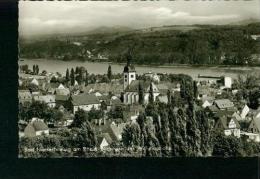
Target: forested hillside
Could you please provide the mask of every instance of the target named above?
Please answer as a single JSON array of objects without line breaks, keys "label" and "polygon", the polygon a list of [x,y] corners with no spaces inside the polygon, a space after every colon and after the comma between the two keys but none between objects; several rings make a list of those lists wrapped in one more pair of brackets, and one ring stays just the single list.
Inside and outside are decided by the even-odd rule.
[{"label": "forested hillside", "polygon": [[34,41],[29,43],[24,40],[20,40],[20,57],[25,58],[43,58],[65,60],[81,60],[121,62],[125,62],[125,54],[129,47],[133,49],[134,64],[184,64],[201,65],[205,64],[210,65],[256,65],[260,64],[259,59],[253,57],[252,54],[259,54],[260,50],[260,41],[252,39],[251,35],[260,35],[260,23],[253,23],[248,25],[227,25],[223,26],[201,25],[191,26],[182,31],[181,27],[175,28],[151,28],[143,30],[134,30],[127,32],[104,33],[87,35],[60,37],[55,37],[43,40]]}]

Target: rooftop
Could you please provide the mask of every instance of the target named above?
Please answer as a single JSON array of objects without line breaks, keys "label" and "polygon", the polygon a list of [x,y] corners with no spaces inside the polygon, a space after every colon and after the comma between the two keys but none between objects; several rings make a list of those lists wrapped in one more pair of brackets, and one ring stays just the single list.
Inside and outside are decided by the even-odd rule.
[{"label": "rooftop", "polygon": [[221,109],[231,108],[234,107],[233,101],[232,103],[229,99],[217,99],[219,100],[215,100],[215,103],[218,108]]},{"label": "rooftop", "polygon": [[76,95],[72,96],[72,103],[74,106],[85,105],[94,104],[98,104],[100,103],[98,99],[95,95],[91,94],[83,93],[84,94]]}]

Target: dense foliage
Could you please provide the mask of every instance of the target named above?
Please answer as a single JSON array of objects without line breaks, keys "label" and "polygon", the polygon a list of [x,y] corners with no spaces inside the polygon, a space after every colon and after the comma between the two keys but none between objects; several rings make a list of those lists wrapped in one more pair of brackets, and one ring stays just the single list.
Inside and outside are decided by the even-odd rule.
[{"label": "dense foliage", "polygon": [[[114,62],[125,62],[125,54],[130,45],[133,47],[133,57],[136,64],[190,64],[199,65],[203,64],[216,65],[243,65],[247,64],[251,65],[260,63],[254,60],[251,55],[259,52],[259,42],[252,39],[249,35],[259,34],[259,23],[254,23],[254,24],[235,26],[211,26],[207,25],[203,26],[194,26],[197,27],[188,31],[169,30],[144,32],[140,31],[134,31],[129,33],[115,34],[89,35],[88,38],[75,38],[83,44],[80,46],[73,44],[73,38],[64,40],[65,39],[51,39],[44,41],[37,41],[32,43],[20,42],[20,56],[26,58],[51,58],[65,60],[90,60],[97,61],[108,60]],[[102,59],[98,58],[98,54],[103,54],[109,58]],[[91,53],[93,57],[88,56]]]}]

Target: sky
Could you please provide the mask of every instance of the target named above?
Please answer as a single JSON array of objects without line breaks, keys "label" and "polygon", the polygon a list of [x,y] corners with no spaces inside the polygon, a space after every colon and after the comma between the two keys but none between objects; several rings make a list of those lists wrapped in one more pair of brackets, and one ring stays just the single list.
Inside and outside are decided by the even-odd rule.
[{"label": "sky", "polygon": [[119,26],[129,27],[135,29],[168,25],[180,25],[203,24],[221,24],[230,23],[251,18],[260,19],[260,0],[251,0],[245,1],[241,0],[237,1],[232,0],[228,1],[221,0],[205,1],[200,0],[198,1],[186,1],[182,0],[170,1],[162,0],[160,1],[93,1],[19,1],[19,34],[24,36],[60,33],[73,33],[82,32],[104,26],[110,27]]}]

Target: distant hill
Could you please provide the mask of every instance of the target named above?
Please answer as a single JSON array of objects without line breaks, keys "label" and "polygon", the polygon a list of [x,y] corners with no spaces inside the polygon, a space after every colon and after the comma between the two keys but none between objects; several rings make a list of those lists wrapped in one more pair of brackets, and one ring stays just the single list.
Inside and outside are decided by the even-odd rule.
[{"label": "distant hill", "polygon": [[235,22],[229,24],[231,25],[246,25],[254,23],[260,23],[260,19],[250,18],[248,19],[242,20]]},{"label": "distant hill", "polygon": [[84,33],[87,34],[98,34],[111,33],[126,32],[127,32],[135,30],[135,29],[129,27],[123,26],[116,26],[112,27],[102,26],[97,28],[96,28],[87,32]]},{"label": "distant hill", "polygon": [[[245,64],[244,59],[248,59],[251,54],[257,54],[257,42],[246,37],[253,34],[260,34],[260,23],[251,23],[246,25],[201,25],[179,26],[175,25],[171,26],[154,27],[141,29],[133,29],[126,27],[100,27],[84,33],[73,35],[62,35],[28,43],[24,39],[20,39],[20,57],[25,58],[40,58],[64,60],[68,61],[73,60],[83,60],[98,61],[107,60],[119,63],[125,62],[125,54],[129,47],[134,47],[133,56],[135,63],[142,64],[215,64]],[[242,22],[249,23],[249,20]],[[223,60],[224,55],[227,60]],[[255,63],[254,61],[249,63]]]}]

